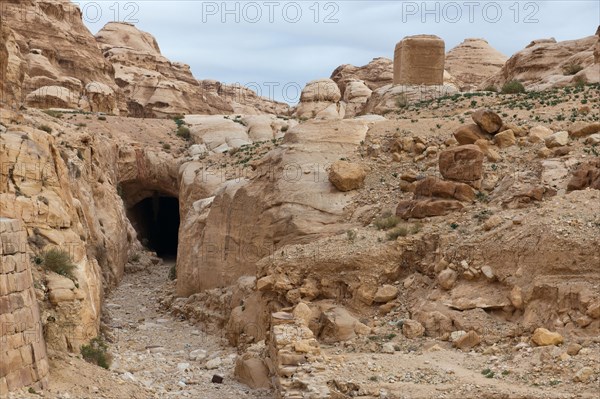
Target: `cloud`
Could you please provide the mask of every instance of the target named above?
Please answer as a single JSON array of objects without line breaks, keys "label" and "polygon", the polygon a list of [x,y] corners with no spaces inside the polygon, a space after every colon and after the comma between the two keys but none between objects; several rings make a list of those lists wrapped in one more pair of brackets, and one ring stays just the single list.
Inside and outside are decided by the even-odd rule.
[{"label": "cloud", "polygon": [[425,2],[424,1],[351,1],[83,1],[78,3],[84,12],[84,22],[94,34],[109,21],[133,22],[139,28],[155,36],[164,55],[172,60],[189,63],[197,79],[212,78],[228,83],[263,82],[297,82],[301,86],[313,79],[329,76],[338,65],[349,63],[362,66],[380,55],[392,58],[395,44],[405,36],[423,33],[436,34],[444,39],[448,50],[469,37],[483,37],[495,48],[509,56],[526,46],[531,40],[546,37],[554,37],[558,40],[576,39],[594,34],[600,19],[600,1],[453,1]]}]

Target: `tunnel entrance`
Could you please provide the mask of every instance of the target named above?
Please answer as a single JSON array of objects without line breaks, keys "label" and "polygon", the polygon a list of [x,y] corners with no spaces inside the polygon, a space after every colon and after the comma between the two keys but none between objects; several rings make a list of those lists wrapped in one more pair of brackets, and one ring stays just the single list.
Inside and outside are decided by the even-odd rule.
[{"label": "tunnel entrance", "polygon": [[138,237],[144,246],[151,250],[155,251],[159,257],[166,258],[175,258],[177,254],[178,240],[178,233],[180,220],[179,211],[179,202],[177,198],[173,197],[165,196],[155,193],[153,196],[143,199],[128,210],[128,217],[138,234]]}]

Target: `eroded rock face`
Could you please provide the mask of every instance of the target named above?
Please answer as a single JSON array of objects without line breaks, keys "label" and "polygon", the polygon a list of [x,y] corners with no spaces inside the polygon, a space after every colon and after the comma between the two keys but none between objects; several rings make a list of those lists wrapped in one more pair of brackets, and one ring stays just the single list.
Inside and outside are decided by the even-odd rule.
[{"label": "eroded rock face", "polygon": [[452,49],[446,54],[445,63],[445,69],[456,78],[464,83],[464,88],[474,88],[478,86],[486,80],[499,72],[508,58],[504,55],[492,47],[486,40],[477,38],[467,38],[460,44]]},{"label": "eroded rock face", "polygon": [[[514,80],[518,80],[531,90],[542,90],[552,87],[562,87],[572,84],[579,78],[583,79],[589,83],[596,83],[600,81],[600,72],[595,64],[594,50],[598,43],[598,36],[591,36],[581,39],[558,42],[554,40],[540,40],[534,41],[524,49],[512,56],[496,74],[482,83],[479,88],[491,86],[501,88],[504,83]],[[576,72],[577,68],[582,70]]]},{"label": "eroded rock face", "polygon": [[[6,46],[10,49],[9,74],[16,79],[11,82],[23,82],[21,90],[16,89],[12,83],[10,91],[15,102],[11,105],[16,107],[23,103],[36,107],[58,107],[66,105],[91,111],[118,112],[116,93],[117,87],[112,79],[113,67],[102,55],[92,35],[83,24],[79,7],[67,0],[49,1],[28,0],[24,2],[3,4],[3,25],[13,33],[3,34],[7,39]],[[96,83],[104,86],[106,94],[102,100],[98,100],[100,93],[95,89],[95,109],[86,99],[87,92],[86,85]],[[71,92],[69,96],[71,101],[65,102],[64,93],[57,93],[54,87],[60,87]],[[35,91],[35,96],[30,96]]]},{"label": "eroded rock face", "polygon": [[393,83],[393,61],[384,57],[380,57],[372,60],[369,64],[359,67],[347,64],[341,65],[332,72],[331,79],[337,83],[341,91],[342,95],[345,95],[346,88],[350,82],[358,80],[363,82],[370,90],[375,90],[383,86]]},{"label": "eroded rock face", "polygon": [[332,121],[309,121],[292,128],[287,132],[281,145],[254,165],[254,170],[247,170],[230,180],[213,168],[208,168],[200,163],[182,166],[181,192],[186,192],[199,179],[202,189],[182,199],[182,211],[188,221],[196,219],[203,222],[181,227],[178,267],[177,293],[185,296],[205,289],[229,284],[240,276],[255,273],[257,260],[277,253],[277,248],[286,244],[301,242],[337,231],[345,225],[340,220],[343,208],[350,200],[349,196],[336,190],[329,182],[326,169],[329,164],[355,148],[365,138],[368,122],[360,120]]},{"label": "eroded rock face", "polygon": [[301,94],[300,102],[294,113],[297,118],[304,119],[314,118],[319,119],[342,119],[345,115],[345,103],[340,103],[341,97],[341,93],[339,88],[333,80],[329,79],[320,79],[308,82]]},{"label": "eroded rock face", "polygon": [[38,389],[45,389],[48,384],[48,376],[49,368],[39,309],[33,285],[32,274],[32,268],[26,250],[26,232],[23,225],[17,219],[9,219],[2,217],[0,221],[0,238],[1,242],[0,257],[0,318],[2,325],[0,332],[0,340],[2,341],[0,371],[0,395],[5,396],[9,392],[23,387],[32,386]]},{"label": "eroded rock face", "polygon": [[393,83],[396,85],[442,85],[444,82],[443,78],[445,57],[445,45],[442,39],[433,35],[417,35],[406,37],[396,45],[394,57],[394,76]]}]

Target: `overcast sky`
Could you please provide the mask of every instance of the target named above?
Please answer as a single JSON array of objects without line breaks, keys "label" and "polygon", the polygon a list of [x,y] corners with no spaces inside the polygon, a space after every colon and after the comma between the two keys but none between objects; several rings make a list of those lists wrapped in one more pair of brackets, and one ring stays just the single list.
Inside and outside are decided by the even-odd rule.
[{"label": "overcast sky", "polygon": [[373,58],[383,56],[392,58],[395,44],[405,36],[425,33],[437,35],[445,39],[447,51],[469,37],[483,37],[494,47],[508,56],[523,48],[533,39],[553,37],[560,41],[593,35],[600,23],[600,1],[442,1],[438,2],[406,1],[195,1],[110,1],[79,1],[86,25],[94,34],[110,21],[132,22],[140,29],[151,33],[157,40],[163,54],[171,60],[188,63],[197,79],[214,79],[228,83],[240,83],[256,88],[256,84],[261,86],[262,95],[269,95],[268,87],[278,83],[271,96],[279,100],[286,100],[281,88],[288,83],[288,100],[296,102],[290,85],[301,87],[310,80],[328,76],[340,64],[365,65]]}]

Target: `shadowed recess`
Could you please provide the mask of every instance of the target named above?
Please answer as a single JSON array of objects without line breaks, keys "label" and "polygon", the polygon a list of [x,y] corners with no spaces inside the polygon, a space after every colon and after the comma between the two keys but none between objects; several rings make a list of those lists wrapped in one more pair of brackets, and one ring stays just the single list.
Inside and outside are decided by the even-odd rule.
[{"label": "shadowed recess", "polygon": [[172,258],[176,257],[178,244],[178,232],[180,220],[179,215],[179,202],[177,198],[165,196],[156,193],[153,196],[143,199],[128,210],[128,216],[131,222],[138,234],[139,239],[145,247],[156,252],[158,256]]}]

